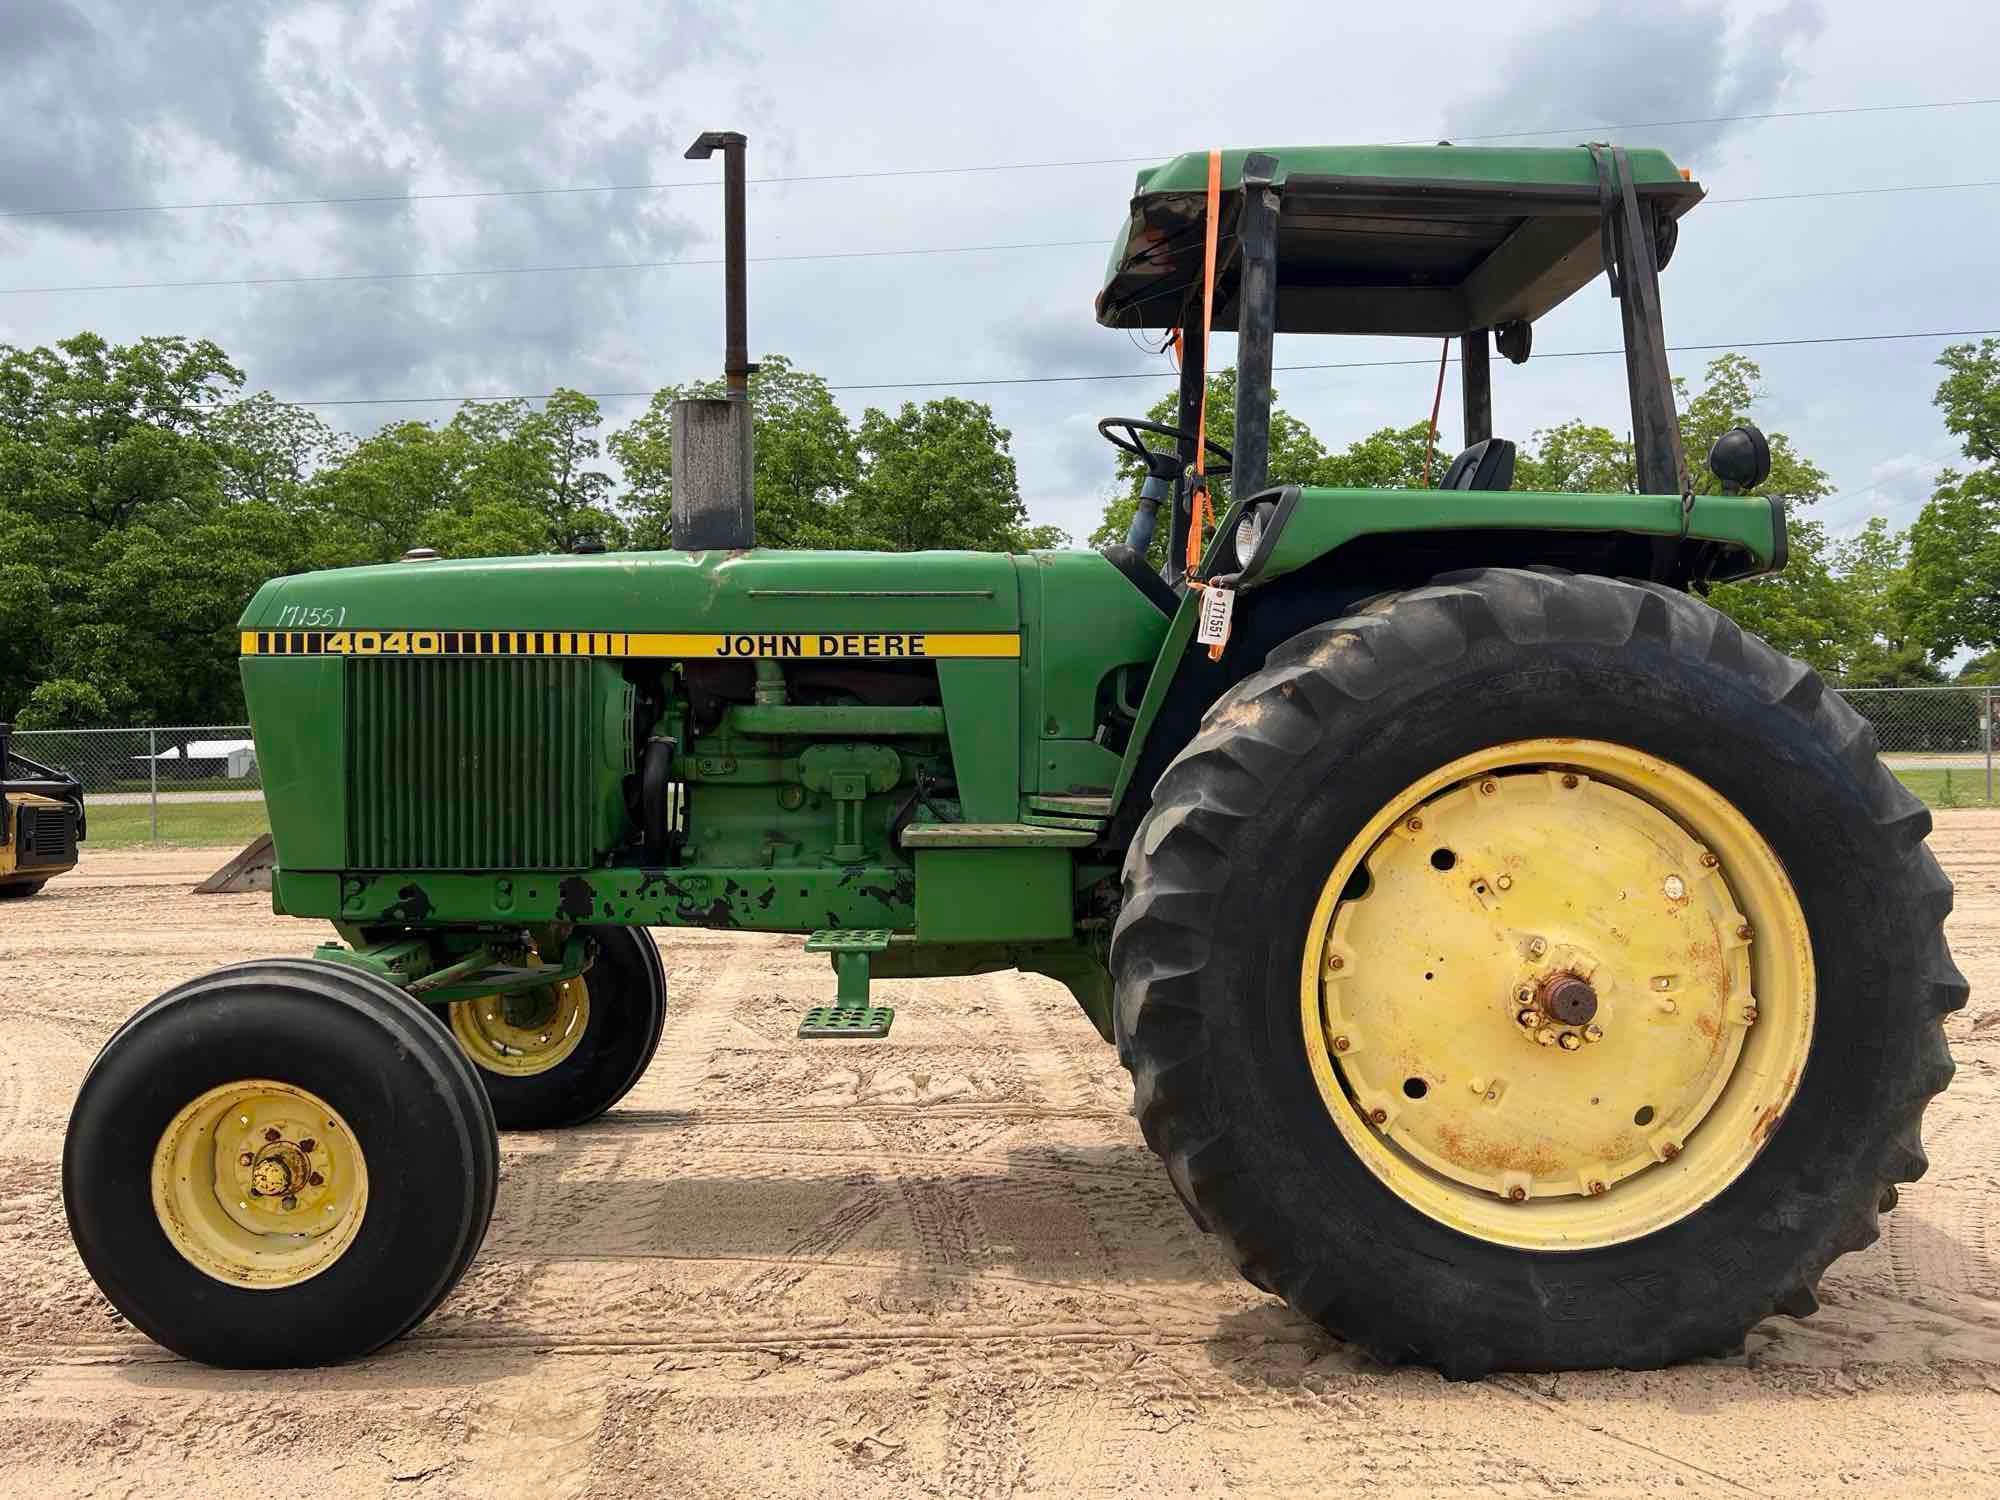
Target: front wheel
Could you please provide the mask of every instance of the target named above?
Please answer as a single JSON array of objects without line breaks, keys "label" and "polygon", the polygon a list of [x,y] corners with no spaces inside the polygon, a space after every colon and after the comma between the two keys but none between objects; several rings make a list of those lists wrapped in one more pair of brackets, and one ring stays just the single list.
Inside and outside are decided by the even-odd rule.
[{"label": "front wheel", "polygon": [[589,972],[573,979],[512,994],[451,1003],[442,1015],[467,1057],[476,1065],[501,1129],[551,1129],[578,1125],[601,1116],[638,1083],[659,1045],[665,1020],[666,988],[664,969],[651,935],[641,927],[605,926],[590,929],[598,950]]},{"label": "front wheel", "polygon": [[1129,857],[1113,957],[1121,1053],[1134,1073],[1141,1124],[1191,1208],[1219,1234],[1251,1280],[1386,1360],[1415,1359],[1468,1377],[1501,1368],[1641,1367],[1731,1349],[1772,1310],[1805,1314],[1830,1260],[1872,1240],[1886,1190],[1923,1172],[1920,1114],[1951,1074],[1940,1018],[1966,998],[1941,936],[1951,891],[1922,842],[1930,817],[1879,764],[1872,733],[1807,670],[1678,591],[1588,577],[1490,569],[1451,577],[1295,638],[1217,703],[1161,781]]},{"label": "front wheel", "polygon": [[0,900],[17,899],[26,899],[39,893],[48,883],[44,880],[0,884]]},{"label": "front wheel", "polygon": [[63,1156],[63,1195],[71,1233],[86,1267],[113,1305],[143,1333],[185,1357],[228,1367],[316,1366],[360,1356],[403,1334],[429,1314],[466,1272],[487,1230],[497,1189],[498,1153],[493,1117],[471,1068],[413,1001],[382,981],[321,962],[276,960],[232,965],[169,992],[127,1021],[92,1062],[72,1113]]}]

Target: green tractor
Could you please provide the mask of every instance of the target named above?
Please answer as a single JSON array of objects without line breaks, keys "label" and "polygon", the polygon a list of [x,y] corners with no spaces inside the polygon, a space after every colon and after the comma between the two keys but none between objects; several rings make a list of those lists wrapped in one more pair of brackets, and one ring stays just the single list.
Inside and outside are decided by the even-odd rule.
[{"label": "green tractor", "polygon": [[[1871,730],[1815,676],[1701,602],[1707,584],[1780,569],[1787,543],[1761,436],[1738,428],[1709,456],[1722,492],[1695,494],[1680,447],[1657,293],[1679,220],[1703,192],[1657,150],[1437,147],[1197,153],[1142,172],[1096,310],[1110,327],[1183,330],[1178,424],[1103,423],[1149,476],[1128,544],[1093,553],[875,555],[707,546],[661,552],[403,563],[273,580],[241,618],[242,669],[275,838],[274,909],[332,924],[339,942],[194,978],[135,1014],[93,1063],[70,1120],[63,1185],[72,1235],[98,1285],[134,1326],[186,1357],[231,1366],[307,1365],[364,1354],[419,1324],[467,1271],[494,1209],[498,1128],[555,1128],[595,1118],[635,1085],[661,1039],[666,984],[649,927],[799,933],[833,968],[802,1035],[881,1036],[894,1024],[874,981],[1019,969],[1059,979],[1134,1076],[1138,1122],[1181,1199],[1254,1284],[1373,1354],[1469,1376],[1504,1368],[1641,1367],[1733,1349],[1772,1312],[1808,1313],[1829,1262],[1872,1241],[1899,1184],[1924,1172],[1920,1115],[1953,1071],[1940,1023],[1967,995],[1941,934],[1952,890],[1924,845],[1930,816],[1880,765]],[[1265,471],[1276,332],[1457,338],[1467,447],[1432,490],[1303,489]],[[1536,319],[1604,274],[1622,312],[1639,494],[1512,491],[1513,445],[1491,434],[1490,351],[1526,360]],[[1237,335],[1235,452],[1206,445],[1201,403],[1212,331]],[[1234,492],[1213,531],[1202,521],[1210,477],[1227,462]],[[1158,574],[1143,560],[1163,519],[1172,563]]]}]

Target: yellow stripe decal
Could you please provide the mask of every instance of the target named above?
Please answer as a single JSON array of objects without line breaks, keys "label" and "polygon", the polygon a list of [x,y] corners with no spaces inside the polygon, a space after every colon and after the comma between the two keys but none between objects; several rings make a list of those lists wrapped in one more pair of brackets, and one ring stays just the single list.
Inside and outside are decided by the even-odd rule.
[{"label": "yellow stripe decal", "polygon": [[240,652],[246,656],[503,656],[536,655],[686,659],[827,658],[890,660],[953,658],[1018,658],[1021,637],[1011,633],[878,632],[764,632],[745,634],[706,634],[417,630],[341,630],[337,631],[242,631]]}]

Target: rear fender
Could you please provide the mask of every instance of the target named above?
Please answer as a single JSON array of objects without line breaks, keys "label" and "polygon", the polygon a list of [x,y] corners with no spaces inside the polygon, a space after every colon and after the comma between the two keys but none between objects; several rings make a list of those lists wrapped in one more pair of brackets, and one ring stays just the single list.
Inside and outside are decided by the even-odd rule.
[{"label": "rear fender", "polygon": [[[1193,641],[1200,597],[1191,590],[1178,608],[1153,669],[1114,789],[1115,818],[1107,838],[1122,842],[1142,818],[1157,776],[1197,729],[1203,712],[1230,686],[1261,667],[1268,652],[1305,628],[1341,616],[1375,595],[1422,585],[1442,573],[1475,566],[1551,566],[1608,576],[1646,578],[1683,587],[1750,577],[1783,568],[1786,553],[1783,502],[1766,496],[1698,496],[1685,516],[1679,497],[1558,493],[1303,489],[1289,485],[1234,503],[1225,514],[1205,558],[1204,576],[1229,581],[1238,591],[1230,639],[1219,660]],[[1265,508],[1265,530],[1248,558],[1235,555],[1236,525],[1251,507]]]}]

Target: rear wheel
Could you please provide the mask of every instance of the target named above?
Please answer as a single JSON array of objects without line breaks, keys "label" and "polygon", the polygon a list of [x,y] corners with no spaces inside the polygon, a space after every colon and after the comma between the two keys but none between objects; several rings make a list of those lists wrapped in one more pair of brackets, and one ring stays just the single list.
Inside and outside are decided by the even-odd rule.
[{"label": "rear wheel", "polygon": [[78,1095],[65,1145],[63,1191],[71,1232],[86,1266],[111,1302],[142,1332],[186,1357],[233,1368],[323,1364],[363,1355],[420,1323],[462,1277],[486,1234],[499,1175],[491,1110],[471,1068],[414,1003],[390,985],[328,964],[275,960],[231,966],[173,990],[126,1022],[95,1060]]},{"label": "rear wheel", "polygon": [[32,881],[7,884],[0,884],[0,900],[28,898],[38,893],[47,885],[45,880]]},{"label": "rear wheel", "polygon": [[1594,578],[1495,570],[1453,577],[1296,638],[1218,703],[1161,781],[1126,866],[1126,898],[1113,948],[1121,1051],[1135,1075],[1141,1123],[1188,1203],[1226,1242],[1250,1279],[1385,1359],[1417,1359],[1465,1376],[1508,1367],[1646,1366],[1731,1348],[1771,1310],[1806,1313],[1827,1263],[1872,1239],[1887,1188],[1921,1174],[1920,1113],[1951,1075],[1939,1019],[1966,994],[1940,935],[1951,892],[1922,843],[1929,816],[1879,765],[1871,732],[1809,672],[1679,592]]},{"label": "rear wheel", "polygon": [[602,1115],[637,1084],[657,1049],[664,1025],[666,994],[664,969],[650,934],[642,928],[607,926],[590,929],[598,950],[589,972],[573,979],[504,996],[491,996],[448,1005],[445,1019],[468,1058],[476,1065],[501,1129],[547,1129],[578,1125]]}]

